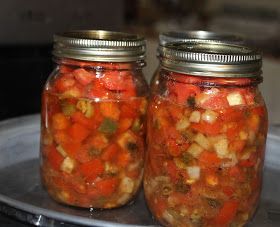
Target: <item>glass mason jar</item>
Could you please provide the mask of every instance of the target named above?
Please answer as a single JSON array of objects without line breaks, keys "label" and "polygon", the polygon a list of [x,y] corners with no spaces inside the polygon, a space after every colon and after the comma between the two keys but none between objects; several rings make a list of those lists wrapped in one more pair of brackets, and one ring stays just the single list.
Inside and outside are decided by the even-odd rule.
[{"label": "glass mason jar", "polygon": [[[168,43],[183,42],[197,42],[195,41],[204,42],[210,42],[214,41],[219,42],[224,42],[241,45],[241,44],[245,44],[246,40],[242,37],[234,34],[207,31],[203,31],[197,30],[199,31],[174,31],[164,32],[159,35],[159,44],[160,46],[164,46],[168,44]],[[158,67],[153,75],[150,83],[152,89],[159,84],[158,77],[159,73],[158,72],[160,67]]]},{"label": "glass mason jar", "polygon": [[51,197],[58,202],[78,207],[109,208],[119,207],[131,201],[138,191],[143,175],[145,136],[145,118],[147,102],[148,86],[142,74],[142,69],[145,64],[144,60],[145,52],[145,39],[136,35],[105,31],[74,31],[60,34],[54,36],[54,47],[53,54],[57,66],[49,78],[44,88],[42,100],[41,141],[41,177],[44,185]]},{"label": "glass mason jar", "polygon": [[247,47],[230,44],[213,42],[205,43],[196,42],[194,43],[175,43],[159,47],[161,63],[159,74],[159,85],[152,92],[147,115],[147,139],[148,147],[145,165],[144,184],[145,195],[149,207],[153,215],[165,226],[243,226],[251,219],[258,205],[261,191],[265,146],[268,126],[267,113],[264,101],[257,85],[262,82],[261,71],[261,55],[254,50]]}]

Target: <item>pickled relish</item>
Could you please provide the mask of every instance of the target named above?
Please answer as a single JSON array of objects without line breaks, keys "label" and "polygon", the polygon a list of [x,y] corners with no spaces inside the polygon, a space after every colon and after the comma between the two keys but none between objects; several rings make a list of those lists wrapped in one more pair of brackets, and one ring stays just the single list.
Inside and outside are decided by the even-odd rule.
[{"label": "pickled relish", "polygon": [[141,70],[144,65],[145,41],[137,36],[128,34],[104,31],[74,31],[55,36],[54,54],[57,66],[47,82],[42,97],[41,156],[41,177],[44,185],[50,196],[55,200],[61,203],[74,206],[88,208],[113,208],[122,206],[132,201],[140,187],[143,174],[147,102],[148,88]]},{"label": "pickled relish", "polygon": [[147,135],[148,147],[144,180],[145,195],[150,209],[156,218],[165,226],[242,226],[250,220],[258,205],[261,189],[265,145],[267,130],[267,115],[265,106],[257,87],[258,80],[245,78],[230,79],[226,78],[214,78],[193,76],[161,70],[159,78],[161,79],[158,90],[154,91],[148,109],[148,126]]}]

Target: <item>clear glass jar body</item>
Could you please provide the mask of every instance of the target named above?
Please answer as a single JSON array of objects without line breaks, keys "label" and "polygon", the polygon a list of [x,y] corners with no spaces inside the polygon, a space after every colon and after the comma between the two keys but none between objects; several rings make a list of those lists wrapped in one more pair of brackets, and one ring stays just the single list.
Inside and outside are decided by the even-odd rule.
[{"label": "clear glass jar body", "polygon": [[41,142],[41,177],[44,185],[51,197],[57,201],[66,204],[79,207],[110,208],[122,206],[133,199],[140,186],[143,173],[145,139],[145,118],[147,102],[148,87],[142,74],[143,61],[126,63],[90,62],[66,59],[58,59],[56,68],[49,78],[44,89],[42,99]]},{"label": "clear glass jar body", "polygon": [[145,196],[149,207],[153,215],[165,226],[244,226],[254,214],[259,202],[261,190],[263,165],[268,122],[266,108],[262,97],[258,89],[261,78],[219,78],[200,76],[191,76],[160,69],[158,77],[159,83],[152,93],[147,115],[148,122],[147,135],[148,148],[145,166],[144,183]]}]

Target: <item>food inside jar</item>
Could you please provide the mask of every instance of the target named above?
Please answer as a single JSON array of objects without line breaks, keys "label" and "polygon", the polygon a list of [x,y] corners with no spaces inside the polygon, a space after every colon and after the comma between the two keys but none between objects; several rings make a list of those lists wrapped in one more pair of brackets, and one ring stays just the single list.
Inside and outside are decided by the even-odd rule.
[{"label": "food inside jar", "polygon": [[205,86],[197,81],[193,84],[184,84],[177,81],[167,81],[165,91],[160,95],[154,95],[151,99],[148,110],[148,127],[147,136],[148,146],[144,184],[145,194],[149,207],[154,215],[163,225],[170,226],[244,226],[254,213],[257,207],[261,190],[262,173],[267,127],[266,109],[260,95],[255,86],[243,86],[245,82],[240,79],[242,86],[227,86],[225,82],[222,86]]},{"label": "food inside jar", "polygon": [[80,207],[109,208],[121,206],[132,200],[140,186],[143,173],[145,122],[145,117],[147,101],[146,97],[136,97],[137,89],[130,71],[107,70],[101,72],[85,68],[61,65],[55,78],[48,83],[43,94],[41,154],[42,161],[41,166],[41,173],[44,184],[50,195],[56,200],[62,203]]}]

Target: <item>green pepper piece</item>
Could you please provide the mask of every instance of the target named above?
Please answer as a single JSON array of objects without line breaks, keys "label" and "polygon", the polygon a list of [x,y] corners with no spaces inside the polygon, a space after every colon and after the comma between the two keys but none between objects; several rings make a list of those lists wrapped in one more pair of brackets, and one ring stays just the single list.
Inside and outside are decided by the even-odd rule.
[{"label": "green pepper piece", "polygon": [[118,127],[117,122],[116,122],[113,120],[109,118],[105,118],[98,129],[101,132],[107,134],[112,134],[116,132],[117,128]]},{"label": "green pepper piece", "polygon": [[221,206],[221,204],[218,200],[211,198],[206,198],[208,197],[204,198],[207,200],[208,205],[214,208],[217,208]]},{"label": "green pepper piece", "polygon": [[132,131],[136,132],[140,131],[141,127],[141,122],[139,118],[135,119],[135,120],[132,125]]},{"label": "green pepper piece", "polygon": [[63,102],[62,105],[62,112],[65,114],[63,115],[70,116],[76,111],[76,109],[75,105],[67,103],[68,102]]},{"label": "green pepper piece", "polygon": [[188,152],[184,152],[182,155],[182,161],[186,164],[188,164],[193,160],[193,156]]},{"label": "green pepper piece", "polygon": [[196,105],[195,97],[191,96],[187,98],[187,103],[190,108],[194,109]]}]

